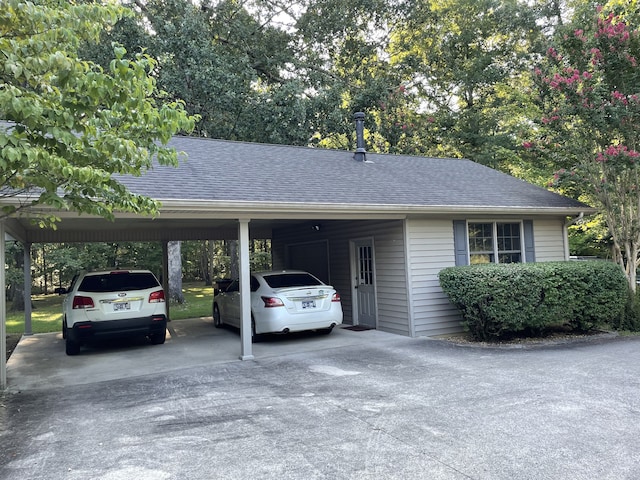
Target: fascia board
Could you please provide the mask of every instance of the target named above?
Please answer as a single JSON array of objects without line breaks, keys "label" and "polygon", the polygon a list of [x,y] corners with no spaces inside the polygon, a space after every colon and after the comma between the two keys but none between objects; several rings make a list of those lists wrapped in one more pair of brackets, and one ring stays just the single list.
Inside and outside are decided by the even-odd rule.
[{"label": "fascia board", "polygon": [[230,215],[235,218],[239,216],[255,218],[277,214],[294,215],[341,215],[347,214],[351,216],[366,215],[389,215],[398,218],[415,215],[428,214],[447,214],[454,215],[478,214],[543,215],[567,215],[592,214],[598,211],[592,207],[544,207],[480,206],[464,205],[460,206],[440,205],[383,205],[367,204],[289,203],[226,201],[197,201],[161,200],[160,216],[164,212],[203,212]]}]

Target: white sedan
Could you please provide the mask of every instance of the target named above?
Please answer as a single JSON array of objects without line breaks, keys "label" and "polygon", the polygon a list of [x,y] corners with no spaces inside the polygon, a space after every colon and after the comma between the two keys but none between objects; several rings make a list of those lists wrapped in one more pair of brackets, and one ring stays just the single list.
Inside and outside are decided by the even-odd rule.
[{"label": "white sedan", "polygon": [[[267,333],[284,333],[313,330],[329,334],[336,325],[341,324],[343,319],[340,297],[333,287],[324,283],[308,272],[291,270],[253,273],[250,278],[252,335]],[[239,282],[235,280],[214,291],[213,310],[214,325],[219,328],[225,324],[240,328],[240,301]]]}]

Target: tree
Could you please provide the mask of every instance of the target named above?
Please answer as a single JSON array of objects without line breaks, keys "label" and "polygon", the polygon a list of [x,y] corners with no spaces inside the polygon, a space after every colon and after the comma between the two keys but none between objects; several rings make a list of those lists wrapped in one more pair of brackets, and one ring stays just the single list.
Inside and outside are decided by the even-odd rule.
[{"label": "tree", "polygon": [[8,254],[6,265],[6,284],[7,288],[6,293],[7,300],[11,302],[10,311],[24,311],[25,307],[24,296],[25,289],[23,268],[24,264],[24,255],[22,246],[19,242],[8,243],[6,250]]},{"label": "tree", "polygon": [[554,184],[568,192],[584,196],[597,204],[603,215],[612,238],[613,256],[626,273],[632,291],[636,291],[636,270],[640,262],[640,173],[638,166],[640,159],[640,132],[637,127],[640,121],[640,32],[627,24],[624,13],[605,12],[599,9],[594,19],[585,24],[572,23],[558,32],[555,45],[549,48],[546,60],[537,71],[540,100],[547,114],[541,119],[541,135],[537,142],[529,144],[539,155],[551,158],[559,168],[554,178]]},{"label": "tree", "polygon": [[106,66],[108,50],[104,47],[114,41],[121,43],[133,51],[145,50],[159,60],[155,75],[159,86],[171,99],[184,101],[186,111],[201,117],[195,128],[196,135],[233,140],[305,145],[309,137],[308,113],[309,101],[304,92],[305,85],[300,81],[291,35],[282,29],[272,20],[274,3],[269,1],[241,2],[231,0],[219,1],[166,0],[126,1],[134,15],[120,20],[112,29],[103,32],[101,43],[84,47],[87,56],[98,63]]},{"label": "tree", "polygon": [[[116,211],[150,214],[157,213],[160,204],[152,199],[129,192],[115,175],[139,175],[151,166],[154,158],[162,164],[177,164],[178,152],[165,146],[174,133],[193,130],[195,119],[187,115],[181,102],[161,103],[153,75],[156,62],[142,52],[129,59],[123,47],[115,45],[108,70],[79,57],[78,50],[82,42],[97,42],[102,31],[109,28],[128,11],[113,4],[88,3],[78,4],[60,0],[44,0],[36,4],[23,0],[4,0],[0,12],[0,119],[10,122],[0,129],[0,198],[3,202],[2,217],[43,206],[92,214],[111,219]],[[42,225],[54,226],[57,218],[52,215],[40,216]]]},{"label": "tree", "polygon": [[390,48],[392,64],[411,78],[408,87],[417,91],[423,112],[415,129],[424,132],[423,146],[427,153],[438,156],[464,157],[495,168],[510,171],[511,165],[519,162],[518,151],[523,133],[528,133],[531,101],[522,93],[531,81],[526,73],[532,63],[541,34],[536,22],[535,10],[525,3],[514,0],[430,0],[416,3],[403,25],[394,35]]},{"label": "tree", "polygon": [[168,296],[170,301],[179,304],[183,304],[185,300],[182,290],[182,276],[181,241],[170,241],[167,246],[168,254]]},{"label": "tree", "polygon": [[301,46],[298,54],[300,70],[308,89],[314,92],[310,111],[312,131],[311,144],[326,148],[355,149],[355,138],[352,117],[356,111],[366,112],[367,150],[386,153],[420,153],[420,143],[417,138],[414,117],[419,104],[413,91],[406,87],[412,77],[392,64],[389,54],[389,45],[395,30],[410,8],[411,1],[357,0],[347,2],[336,0],[310,0],[296,24],[296,34]]}]

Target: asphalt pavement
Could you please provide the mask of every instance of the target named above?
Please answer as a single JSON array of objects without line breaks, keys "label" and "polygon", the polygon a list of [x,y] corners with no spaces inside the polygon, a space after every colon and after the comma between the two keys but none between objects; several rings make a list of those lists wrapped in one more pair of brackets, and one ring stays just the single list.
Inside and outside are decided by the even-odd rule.
[{"label": "asphalt pavement", "polygon": [[239,338],[236,332],[196,325],[201,335],[180,334],[180,324],[175,321],[176,333],[163,345],[103,345],[86,349],[78,357],[66,357],[60,335],[24,337],[8,363],[9,389],[0,396],[0,479],[33,480],[314,479],[638,479],[640,475],[640,338],[598,337],[579,342],[513,347],[480,347],[427,338],[407,338],[373,330],[356,332],[340,329],[330,335],[267,339],[254,345],[255,361],[238,361]]}]

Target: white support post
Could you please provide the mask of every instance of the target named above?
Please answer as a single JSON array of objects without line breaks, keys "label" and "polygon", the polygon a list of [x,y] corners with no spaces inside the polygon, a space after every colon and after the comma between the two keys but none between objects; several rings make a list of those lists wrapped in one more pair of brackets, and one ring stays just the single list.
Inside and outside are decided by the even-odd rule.
[{"label": "white support post", "polygon": [[31,251],[32,243],[28,242],[23,242],[24,285],[24,319],[25,323],[24,330],[24,335],[32,335],[32,301],[31,297],[32,291],[31,264]]},{"label": "white support post", "polygon": [[169,278],[168,255],[168,241],[162,241],[162,277],[161,282],[165,295],[167,317],[167,321],[170,321],[171,317],[170,313],[169,290]]},{"label": "white support post", "polygon": [[252,350],[252,336],[250,290],[250,266],[249,243],[249,219],[239,219],[238,233],[239,253],[239,277],[241,305],[240,306],[241,328],[241,360],[250,360],[255,359]]},{"label": "white support post", "polygon": [[7,355],[6,342],[6,300],[4,292],[6,291],[6,280],[5,267],[6,257],[5,227],[4,222],[0,221],[0,238],[1,242],[0,247],[0,274],[0,292],[3,292],[0,296],[0,381],[0,389],[5,390],[7,386],[6,355]]}]

